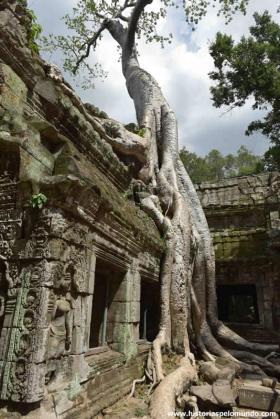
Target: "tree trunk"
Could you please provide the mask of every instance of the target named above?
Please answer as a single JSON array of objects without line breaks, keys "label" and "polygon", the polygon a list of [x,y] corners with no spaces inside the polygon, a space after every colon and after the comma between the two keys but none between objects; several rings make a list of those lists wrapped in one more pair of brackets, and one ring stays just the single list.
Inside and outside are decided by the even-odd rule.
[{"label": "tree trunk", "polygon": [[[263,355],[278,349],[276,345],[262,345],[249,343],[230,330],[219,321],[217,315],[217,303],[215,281],[215,254],[207,221],[194,187],[179,157],[177,123],[174,114],[153,77],[139,66],[134,45],[128,44],[127,37],[120,24],[115,25],[109,21],[108,28],[112,36],[122,46],[122,67],[128,91],[134,102],[139,127],[145,129],[146,161],[138,173],[139,183],[151,194],[141,200],[141,206],[154,220],[166,240],[166,251],[162,261],[160,277],[160,304],[161,314],[159,332],[152,346],[152,357],[156,381],[160,382],[153,394],[151,402],[151,410],[152,418],[164,418],[175,409],[175,399],[183,393],[196,376],[195,362],[190,347],[205,361],[214,361],[216,355],[232,360],[238,366],[252,371],[251,366],[237,360],[237,358],[259,366],[269,373],[279,373],[270,362],[264,362],[263,358],[252,355],[250,360],[250,350]],[[164,376],[161,352],[163,347],[171,348],[184,355],[181,367],[169,376]],[[222,345],[235,350],[230,352]]]}]

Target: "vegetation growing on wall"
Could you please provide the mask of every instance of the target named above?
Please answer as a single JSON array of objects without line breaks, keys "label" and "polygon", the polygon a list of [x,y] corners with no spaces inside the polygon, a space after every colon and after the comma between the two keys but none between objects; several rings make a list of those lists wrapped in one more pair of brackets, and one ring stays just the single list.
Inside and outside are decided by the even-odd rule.
[{"label": "vegetation growing on wall", "polygon": [[27,0],[19,0],[19,4],[24,7],[26,12],[26,15],[25,28],[26,26],[28,44],[29,48],[34,52],[38,54],[40,49],[39,47],[38,40],[42,32],[42,26],[38,23],[37,18],[37,17],[32,9],[27,8]]},{"label": "vegetation growing on wall", "polygon": [[28,40],[30,49],[34,52],[38,54],[39,52],[39,46],[37,42],[38,39],[42,31],[42,29],[41,25],[37,23],[37,18],[33,10],[29,9],[28,10],[28,15],[31,21],[31,25],[28,29]]}]

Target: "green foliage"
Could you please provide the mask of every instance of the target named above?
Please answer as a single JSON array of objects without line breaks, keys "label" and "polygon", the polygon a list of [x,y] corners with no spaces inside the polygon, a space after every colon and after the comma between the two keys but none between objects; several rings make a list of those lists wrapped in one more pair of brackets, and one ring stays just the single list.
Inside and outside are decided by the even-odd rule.
[{"label": "green foliage", "polygon": [[136,134],[144,138],[146,131],[146,129],[144,128],[140,128],[139,130],[135,132]]},{"label": "green foliage", "polygon": [[279,167],[279,151],[274,147],[280,147],[280,69],[279,65],[280,59],[280,26],[274,22],[267,11],[261,15],[254,13],[255,25],[250,28],[250,37],[243,37],[236,45],[230,35],[218,33],[215,40],[210,47],[210,52],[214,60],[216,70],[210,73],[210,77],[216,84],[210,89],[214,106],[219,107],[226,105],[232,108],[243,106],[248,99],[254,98],[253,109],[268,110],[263,120],[254,121],[247,127],[246,135],[259,131],[270,139],[273,147],[264,157],[264,167],[267,169]]},{"label": "green foliage", "polygon": [[180,152],[180,157],[190,177],[194,183],[200,183],[209,179],[211,179],[210,170],[204,158],[198,156],[194,153],[192,153],[183,148]]},{"label": "green foliage", "polygon": [[27,14],[30,21],[30,22],[27,27],[27,33],[29,46],[32,51],[38,54],[39,54],[39,47],[36,41],[38,40],[42,31],[42,29],[41,25],[37,23],[37,18],[33,10],[27,9]]},{"label": "green foliage", "polygon": [[218,7],[218,16],[223,15],[226,20],[226,24],[231,21],[235,13],[240,12],[246,15],[246,9],[248,4],[250,0],[189,0],[187,3],[186,12],[187,21],[195,26],[207,13],[209,7]]},{"label": "green foliage", "polygon": [[259,170],[262,171],[279,171],[280,167],[280,147],[278,143],[275,145],[270,147],[265,153],[263,158],[260,162],[259,165]]},{"label": "green foliage", "polygon": [[236,171],[238,175],[248,175],[250,174],[259,172],[260,164],[259,166],[260,161],[260,157],[252,154],[245,146],[241,146],[237,152],[236,156],[235,161],[231,167],[232,167],[232,169]]},{"label": "green foliage", "polygon": [[[65,56],[64,65],[64,70],[76,75],[83,74],[82,87],[86,89],[94,86],[94,78],[105,78],[107,74],[99,63],[91,59],[89,63],[86,59],[78,60],[83,56],[87,55],[88,46],[93,51],[97,48],[102,40],[105,27],[104,23],[110,19],[119,20],[125,28],[127,25],[128,19],[135,4],[132,0],[128,0],[124,9],[124,2],[119,0],[79,0],[74,8],[72,15],[68,14],[63,17],[64,22],[71,35],[51,35],[47,37],[42,37],[42,43],[43,47],[46,51],[61,50]],[[142,13],[140,17],[136,37],[138,39],[144,37],[147,43],[158,42],[163,48],[166,43],[170,43],[172,38],[172,34],[164,35],[159,35],[156,29],[159,21],[166,17],[168,7],[174,5],[173,0],[162,0],[157,10]],[[87,76],[84,76],[85,72],[81,72],[82,69],[86,70]]]},{"label": "green foliage", "polygon": [[144,138],[146,131],[146,129],[144,128],[139,128],[137,124],[134,123],[130,123],[126,125],[125,124],[125,128],[129,131],[140,136]]},{"label": "green foliage", "polygon": [[[64,55],[64,70],[70,72],[75,75],[81,75],[81,69],[85,69],[87,74],[82,73],[82,87],[87,89],[91,86],[94,86],[93,81],[95,77],[106,77],[106,73],[99,63],[92,59],[88,60],[90,53],[96,49],[101,43],[105,29],[108,29],[110,20],[122,26],[123,34],[127,31],[129,24],[131,15],[138,1],[130,0],[125,1],[119,0],[79,0],[74,8],[72,13],[65,15],[63,19],[69,31],[67,35],[52,35],[42,38],[42,43],[45,50],[51,51],[60,49]],[[177,8],[181,7],[187,21],[193,29],[198,22],[204,17],[210,7],[216,7],[218,15],[223,15],[228,23],[236,12],[241,12],[245,14],[247,5],[250,0],[191,0],[180,2],[173,0],[161,0],[158,2],[153,2],[152,7],[146,8],[140,14],[135,33],[136,37],[136,42],[141,39],[145,40],[148,43],[159,43],[162,48],[168,43],[172,43],[173,33],[160,34],[158,30],[159,25],[163,20],[167,18],[167,13],[170,8]],[[146,6],[152,2],[146,1]]]},{"label": "green foliage", "polygon": [[31,203],[32,208],[42,209],[45,203],[47,202],[47,197],[42,193],[38,193],[40,194],[36,194],[32,195],[30,203]]},{"label": "green foliage", "polygon": [[137,124],[135,123],[128,123],[130,124],[126,124],[125,127],[127,130],[133,133],[135,133],[138,129],[139,131],[139,128]]},{"label": "green foliage", "polygon": [[134,413],[136,417],[144,417],[146,413],[144,409],[140,407],[138,407],[136,408]]},{"label": "green foliage", "polygon": [[194,153],[188,152],[184,146],[180,153],[180,157],[190,177],[194,183],[199,183],[207,181],[210,182],[215,182],[225,178],[258,173],[264,169],[262,161],[259,156],[252,154],[245,146],[241,146],[238,150],[236,155],[230,154],[224,156],[217,150],[213,149],[203,158],[198,156]]},{"label": "green foliage", "polygon": [[210,178],[214,180],[216,179],[218,180],[223,178],[224,176],[224,159],[222,155],[218,150],[214,149],[213,149],[206,155],[205,160],[206,164],[209,169],[210,174]]}]

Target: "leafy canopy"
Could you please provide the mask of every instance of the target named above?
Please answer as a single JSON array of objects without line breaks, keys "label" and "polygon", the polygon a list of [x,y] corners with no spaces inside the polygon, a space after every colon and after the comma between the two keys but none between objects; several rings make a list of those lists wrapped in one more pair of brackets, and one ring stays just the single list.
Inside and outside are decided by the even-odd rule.
[{"label": "leafy canopy", "polygon": [[[64,16],[63,19],[69,31],[68,35],[51,35],[42,39],[45,50],[54,50],[61,49],[65,56],[64,65],[64,70],[71,72],[73,74],[78,74],[81,69],[86,69],[88,76],[84,81],[83,87],[88,88],[95,77],[103,77],[106,75],[103,69],[99,63],[88,59],[89,52],[96,49],[102,40],[106,27],[106,23],[110,20],[118,21],[123,27],[127,31],[134,9],[142,0],[79,0],[71,13]],[[167,17],[168,8],[182,8],[187,21],[193,28],[206,13],[210,6],[216,7],[218,14],[224,15],[227,21],[230,21],[232,16],[235,12],[240,11],[245,14],[247,5],[250,0],[161,0],[154,4],[149,4],[149,7],[145,7],[141,13],[136,30],[136,40],[143,39],[148,43],[153,42],[158,42],[163,48],[166,42],[170,43],[172,39],[172,34],[161,34],[158,29],[160,22]]]},{"label": "leafy canopy", "polygon": [[209,182],[215,182],[220,180],[226,178],[257,173],[262,170],[261,160],[259,156],[255,155],[244,146],[241,146],[238,150],[236,154],[230,154],[223,156],[220,151],[213,149],[204,157],[197,156],[197,154],[190,152],[184,147],[180,150],[180,157],[190,177],[194,183]]},{"label": "leafy canopy", "polygon": [[251,122],[246,131],[247,135],[259,131],[269,138],[273,145],[268,154],[265,155],[267,169],[277,168],[277,163],[275,159],[278,159],[278,168],[280,168],[280,153],[277,148],[280,144],[280,48],[280,26],[274,22],[267,11],[261,15],[254,13],[255,25],[250,28],[250,36],[241,38],[240,42],[235,44],[231,36],[218,33],[215,40],[210,47],[210,53],[213,57],[216,70],[210,73],[210,78],[216,83],[211,89],[212,98],[214,106],[219,107],[226,105],[232,108],[243,106],[249,98],[254,98],[253,109],[260,109],[268,111],[263,120],[258,120]]}]

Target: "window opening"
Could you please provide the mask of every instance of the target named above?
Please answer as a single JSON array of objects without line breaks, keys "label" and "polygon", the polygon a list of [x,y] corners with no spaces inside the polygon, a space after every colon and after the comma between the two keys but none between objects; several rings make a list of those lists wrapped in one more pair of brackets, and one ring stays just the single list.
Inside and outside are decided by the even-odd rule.
[{"label": "window opening", "polygon": [[259,314],[257,298],[256,286],[253,284],[244,284],[240,285],[218,285],[217,289],[218,311],[219,319],[227,322],[238,323],[259,323]]}]

